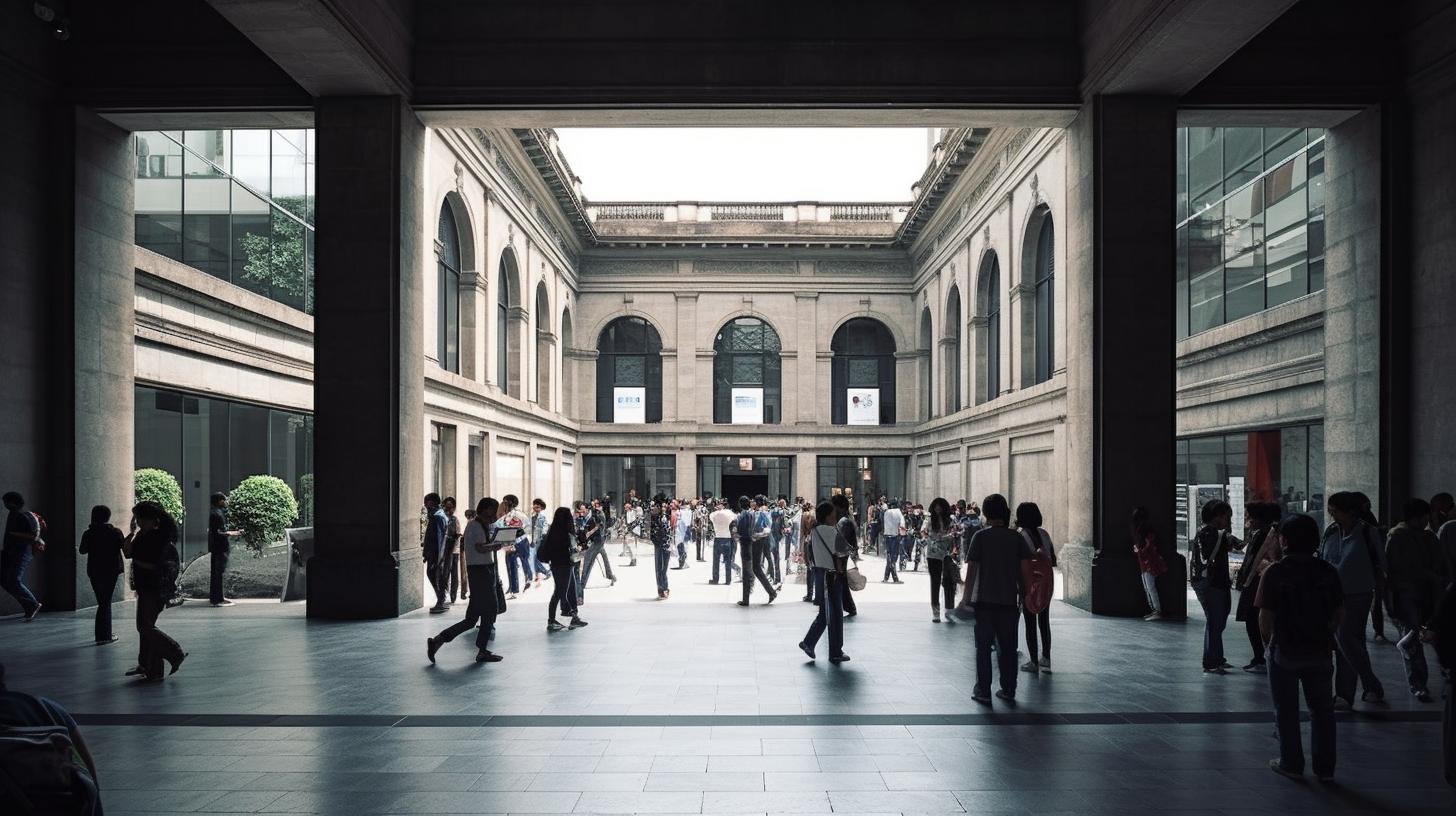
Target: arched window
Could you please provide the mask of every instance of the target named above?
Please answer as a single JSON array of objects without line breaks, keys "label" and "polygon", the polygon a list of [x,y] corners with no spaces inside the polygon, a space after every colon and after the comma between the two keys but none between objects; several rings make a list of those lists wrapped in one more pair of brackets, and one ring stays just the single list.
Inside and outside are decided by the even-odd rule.
[{"label": "arched window", "polygon": [[569,309],[563,309],[561,318],[560,341],[557,346],[561,357],[561,415],[575,419],[577,409],[574,404],[576,364],[573,354],[574,346],[572,318]]},{"label": "arched window", "polygon": [[1055,271],[1054,256],[1054,229],[1051,214],[1046,214],[1042,219],[1037,239],[1035,262],[1035,340],[1035,360],[1034,383],[1041,383],[1051,378],[1054,367],[1054,275]]},{"label": "arched window", "polygon": [[871,318],[853,318],[838,328],[832,339],[831,390],[831,415],[833,424],[873,424],[890,425],[895,423],[895,392],[896,388],[895,345],[891,332],[883,323]]},{"label": "arched window", "polygon": [[1000,394],[1000,339],[1001,325],[999,263],[995,253],[987,253],[982,263],[977,289],[982,321],[979,329],[977,363],[982,375],[982,386],[977,396],[977,403],[994,400]]},{"label": "arched window", "polygon": [[551,405],[551,388],[554,338],[550,321],[551,310],[545,280],[538,284],[535,305],[536,327],[536,402],[541,406],[549,409]]},{"label": "arched window", "polygon": [[761,319],[751,317],[733,319],[719,330],[714,345],[714,399],[713,422],[723,424],[778,424],[782,415],[781,366],[781,344],[777,332]]},{"label": "arched window", "polygon": [[439,244],[437,255],[437,358],[442,368],[455,373],[460,373],[460,321],[459,317],[461,261],[460,244],[454,216],[450,203],[446,201],[442,205],[437,224],[437,237]]},{"label": "arched window", "polygon": [[601,333],[597,347],[597,422],[656,423],[662,421],[662,344],[658,331],[641,317],[622,317],[611,322]]},{"label": "arched window", "polygon": [[933,399],[932,400],[933,340],[932,315],[927,305],[922,309],[919,334],[919,374],[918,378],[920,395],[920,421],[927,421],[932,417]]},{"label": "arched window", "polygon": [[958,286],[953,286],[947,299],[945,333],[946,338],[945,349],[942,357],[945,374],[945,409],[947,414],[959,411],[961,407],[961,387],[962,381],[960,361],[960,349],[962,336],[960,295]]},{"label": "arched window", "polygon": [[520,371],[513,361],[518,360],[518,332],[514,331],[511,309],[518,304],[520,294],[516,291],[518,270],[513,251],[508,249],[503,253],[499,266],[496,312],[496,376],[498,386],[509,395],[519,397],[521,393]]}]

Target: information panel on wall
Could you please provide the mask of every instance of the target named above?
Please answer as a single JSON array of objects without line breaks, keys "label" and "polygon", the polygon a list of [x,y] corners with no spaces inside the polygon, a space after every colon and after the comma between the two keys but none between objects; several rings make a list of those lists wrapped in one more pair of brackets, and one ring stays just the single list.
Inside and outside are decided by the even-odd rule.
[{"label": "information panel on wall", "polygon": [[847,401],[847,425],[879,425],[879,388],[848,388],[846,397]]},{"label": "information panel on wall", "polygon": [[613,422],[617,424],[645,424],[645,405],[646,391],[645,387],[614,387],[614,399]]},{"label": "information panel on wall", "polygon": [[733,387],[732,392],[732,411],[731,418],[732,424],[762,424],[764,420],[764,389],[760,387]]}]

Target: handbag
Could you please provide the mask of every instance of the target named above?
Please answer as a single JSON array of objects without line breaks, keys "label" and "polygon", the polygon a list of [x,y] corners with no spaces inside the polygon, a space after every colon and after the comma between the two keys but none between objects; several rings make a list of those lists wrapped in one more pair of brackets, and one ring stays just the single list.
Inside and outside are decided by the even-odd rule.
[{"label": "handbag", "polygon": [[860,591],[864,589],[868,581],[857,566],[850,566],[845,572],[846,578],[851,591]]}]

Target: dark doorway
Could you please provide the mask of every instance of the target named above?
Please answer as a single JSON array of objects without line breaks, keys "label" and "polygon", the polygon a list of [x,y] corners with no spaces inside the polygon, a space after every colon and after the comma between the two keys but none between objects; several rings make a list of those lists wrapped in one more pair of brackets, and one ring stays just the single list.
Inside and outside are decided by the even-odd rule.
[{"label": "dark doorway", "polygon": [[768,475],[734,474],[723,474],[722,479],[722,495],[734,502],[741,496],[747,496],[752,497],[763,494],[767,494],[769,483]]}]

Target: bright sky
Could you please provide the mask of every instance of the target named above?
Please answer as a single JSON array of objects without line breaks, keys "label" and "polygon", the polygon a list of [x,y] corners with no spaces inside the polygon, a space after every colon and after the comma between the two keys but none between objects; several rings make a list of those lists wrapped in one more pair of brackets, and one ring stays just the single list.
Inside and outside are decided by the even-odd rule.
[{"label": "bright sky", "polygon": [[929,130],[915,128],[559,128],[560,149],[582,182],[586,199],[597,201],[910,201],[910,187],[928,165]]}]

